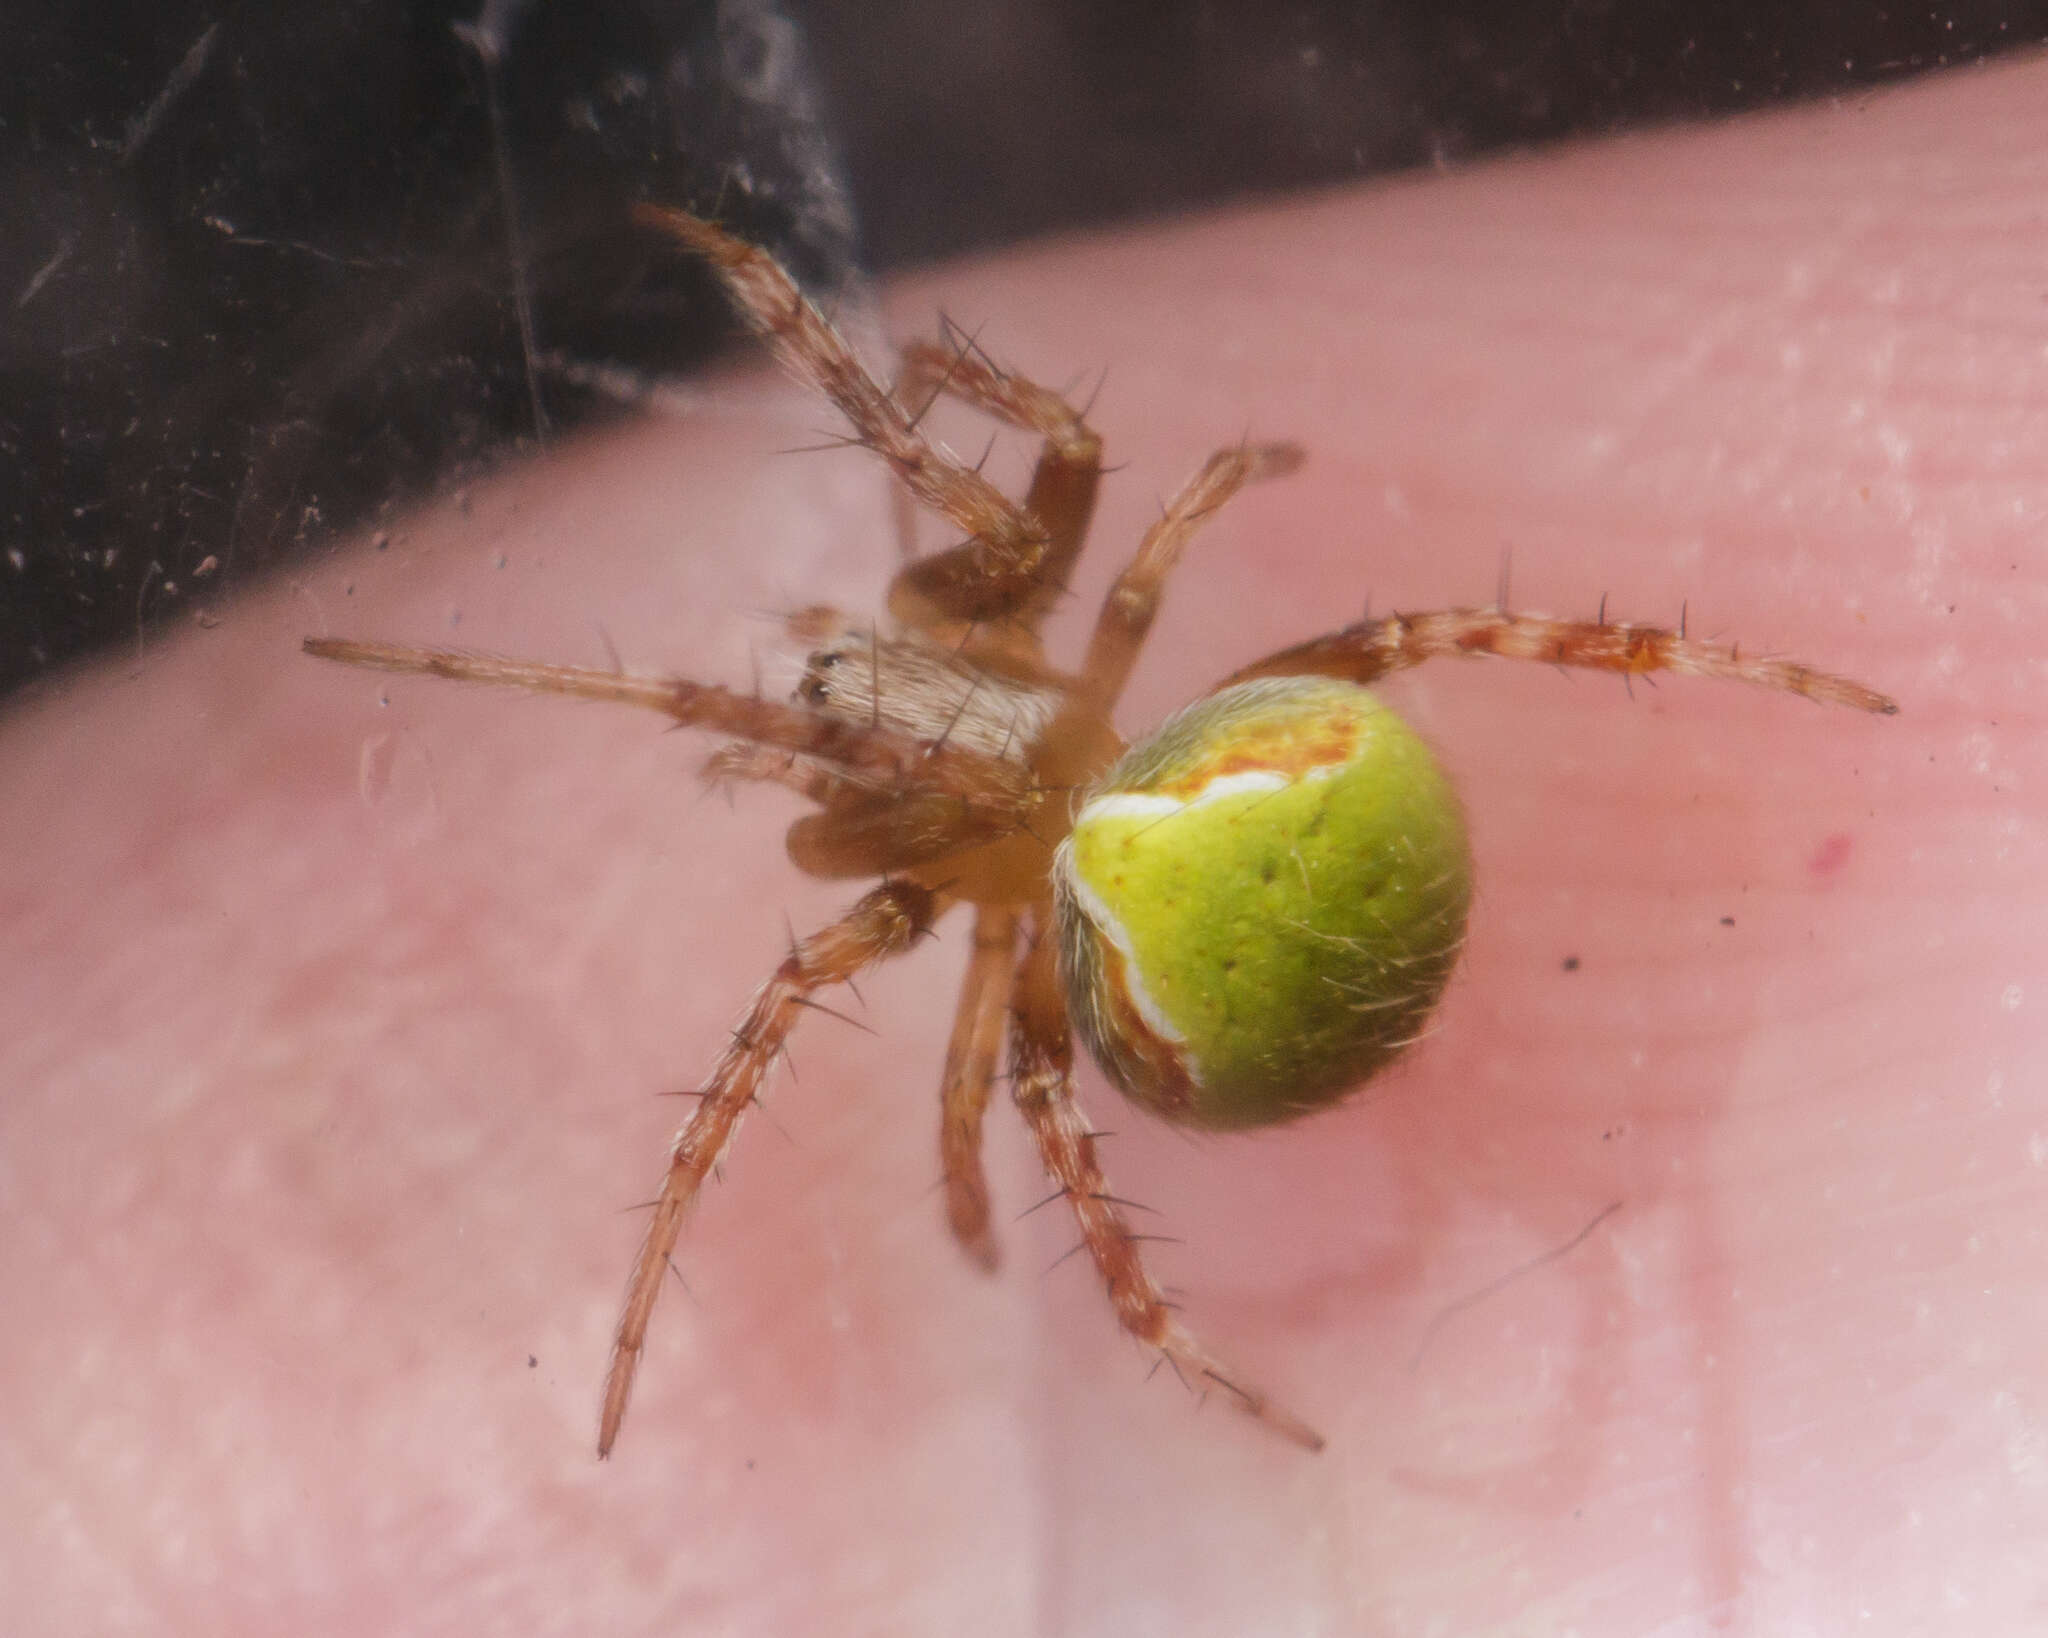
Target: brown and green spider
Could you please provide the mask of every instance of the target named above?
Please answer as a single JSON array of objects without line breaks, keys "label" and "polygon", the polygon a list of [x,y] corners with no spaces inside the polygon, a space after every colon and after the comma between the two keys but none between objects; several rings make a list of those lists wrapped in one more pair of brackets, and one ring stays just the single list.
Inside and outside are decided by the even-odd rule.
[{"label": "brown and green spider", "polygon": [[[1364,685],[1441,655],[1489,655],[1641,676],[1663,671],[1741,681],[1867,712],[1892,713],[1890,699],[1848,679],[1652,626],[1469,608],[1364,620],[1243,666],[1134,747],[1117,735],[1112,718],[1182,551],[1204,521],[1248,483],[1289,473],[1302,458],[1296,445],[1241,443],[1218,451],[1166,506],[1107,595],[1078,668],[1049,662],[1039,635],[1082,550],[1102,471],[1100,437],[1062,396],[997,367],[973,345],[913,345],[892,387],[878,380],[770,255],[683,211],[643,206],[638,219],[705,259],[783,364],[828,399],[911,497],[965,536],[957,546],[907,562],[889,588],[889,633],[818,607],[790,617],[789,631],[811,649],[795,699],[785,703],[694,682],[361,641],[307,639],[307,653],[350,664],[641,705],[728,737],[706,770],[716,780],[782,783],[815,804],[786,839],[792,861],[812,876],[881,878],[842,918],[794,944],[729,1039],[673,1145],[617,1327],[601,1416],[599,1454],[612,1449],[684,1215],[815,993],[909,949],[956,903],[973,906],[973,942],[941,1080],[940,1149],[948,1224],[962,1248],[985,1269],[996,1261],[980,1136],[1006,1039],[1012,1096],[1103,1280],[1120,1325],[1192,1384],[1214,1384],[1272,1429],[1313,1450],[1321,1438],[1201,1346],[1151,1278],[1073,1091],[1076,1034],[1123,1093],[1165,1119],[1212,1131],[1276,1124],[1330,1105],[1395,1058],[1425,1027],[1461,950],[1470,895],[1467,847],[1458,802],[1427,748]],[[921,430],[924,412],[943,395],[1044,441],[1028,494],[1014,501]]]}]

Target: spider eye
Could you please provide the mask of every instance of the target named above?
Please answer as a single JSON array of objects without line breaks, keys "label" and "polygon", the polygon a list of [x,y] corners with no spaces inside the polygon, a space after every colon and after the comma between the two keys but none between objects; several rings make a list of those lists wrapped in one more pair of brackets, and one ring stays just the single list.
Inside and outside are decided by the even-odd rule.
[{"label": "spider eye", "polygon": [[1469,862],[1461,808],[1431,752],[1399,717],[1363,688],[1326,678],[1290,677],[1248,682],[1196,702],[1126,754],[1088,795],[1055,862],[1056,913],[1073,1024],[1107,1073],[1135,1101],[1181,1123],[1217,1130],[1271,1124],[1326,1106],[1379,1070],[1417,1037],[1441,995],[1462,943],[1469,900]]},{"label": "spider eye", "polygon": [[818,651],[807,656],[804,671],[795,688],[795,697],[810,705],[822,705],[829,702],[831,691],[821,674],[842,662],[843,655],[832,651]]}]

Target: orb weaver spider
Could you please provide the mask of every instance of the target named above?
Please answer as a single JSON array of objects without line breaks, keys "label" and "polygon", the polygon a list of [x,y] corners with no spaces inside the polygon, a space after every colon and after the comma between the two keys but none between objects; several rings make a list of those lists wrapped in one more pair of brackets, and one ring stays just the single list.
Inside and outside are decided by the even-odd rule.
[{"label": "orb weaver spider", "polygon": [[[1170,1120],[1211,1131],[1277,1123],[1332,1104],[1399,1054],[1426,1026],[1462,947],[1470,871],[1458,802],[1426,747],[1364,685],[1437,656],[1488,655],[1639,676],[1662,671],[1739,681],[1886,715],[1894,702],[1855,681],[1654,626],[1466,608],[1363,620],[1245,665],[1132,748],[1111,721],[1182,551],[1205,520],[1248,484],[1290,472],[1303,458],[1297,445],[1242,443],[1216,452],[1163,509],[1105,599],[1078,670],[1047,660],[1039,632],[1082,550],[1102,471],[1100,437],[1060,395],[997,367],[974,345],[913,345],[886,387],[768,253],[682,211],[643,205],[636,219],[704,259],[783,365],[829,400],[910,497],[964,534],[960,545],[907,562],[889,587],[889,634],[820,607],[790,617],[790,633],[812,646],[795,700],[785,703],[694,682],[371,642],[307,638],[305,652],[337,662],[644,706],[729,738],[705,769],[711,779],[784,784],[815,804],[786,838],[793,863],[819,878],[881,877],[843,917],[795,943],[730,1036],[676,1139],[627,1290],[605,1387],[598,1452],[611,1452],[684,1215],[816,992],[910,949],[955,904],[974,908],[972,945],[941,1079],[941,1161],[947,1220],[958,1243],[985,1270],[996,1263],[980,1138],[1006,1036],[1012,1095],[1126,1330],[1189,1382],[1213,1384],[1271,1429],[1313,1451],[1321,1436],[1224,1365],[1190,1333],[1148,1272],[1072,1087],[1076,1034],[1126,1096]],[[944,396],[1043,441],[1028,494],[1014,501],[920,430],[925,411]]]}]

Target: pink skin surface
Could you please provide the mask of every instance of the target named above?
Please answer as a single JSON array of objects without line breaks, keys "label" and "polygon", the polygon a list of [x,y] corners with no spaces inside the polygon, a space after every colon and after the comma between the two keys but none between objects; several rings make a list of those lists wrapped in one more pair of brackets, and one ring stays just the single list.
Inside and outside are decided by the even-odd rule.
[{"label": "pink skin surface", "polygon": [[1314,1458],[1179,1390],[1119,1336],[1053,1211],[1013,1118],[998,1105],[989,1157],[1007,1257],[993,1282],[974,1275],[940,1227],[934,1097],[963,929],[861,986],[872,1035],[817,1017],[689,1228],[615,1459],[592,1456],[613,1311],[678,1104],[788,935],[832,915],[856,889],[800,880],[780,857],[784,794],[698,799],[699,742],[634,713],[348,671],[300,658],[304,633],[378,637],[635,668],[785,684],[766,611],[821,599],[872,610],[894,558],[881,479],[858,454],[809,454],[826,412],[765,372],[739,374],[704,415],[559,449],[150,651],[56,683],[0,725],[6,984],[0,987],[0,1583],[14,1633],[381,1634],[2019,1631],[2048,1617],[2048,1114],[2042,546],[2048,486],[2048,70],[2022,63],[1838,104],[1068,244],[926,276],[891,299],[900,334],[946,307],[1007,361],[1057,383],[1108,373],[1094,412],[1116,462],[1064,644],[1165,491],[1241,432],[1303,439],[1308,468],[1237,501],[1191,552],[1123,713],[1136,731],[1238,663],[1358,611],[1490,602],[1507,559],[1518,607],[1674,620],[1855,674],[1899,696],[1891,721],[1705,683],[1639,687],[1490,662],[1432,667],[1391,690],[1442,751],[1469,804],[1480,883],[1469,952],[1429,1044],[1345,1110],[1258,1138],[1190,1141],[1084,1083],[1117,1188],[1164,1213],[1156,1259],[1200,1335],[1329,1435]]}]

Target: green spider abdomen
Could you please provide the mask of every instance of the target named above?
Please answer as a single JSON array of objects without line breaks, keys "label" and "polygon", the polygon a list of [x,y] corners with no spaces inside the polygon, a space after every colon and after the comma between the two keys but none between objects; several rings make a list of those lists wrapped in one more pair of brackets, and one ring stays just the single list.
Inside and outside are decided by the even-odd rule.
[{"label": "green spider abdomen", "polygon": [[1054,865],[1057,919],[1073,1025],[1114,1082],[1132,1099],[1177,1122],[1215,1130],[1272,1124],[1324,1107],[1377,1072],[1418,1036],[1441,995],[1462,945],[1471,886],[1461,807],[1430,751],[1398,716],[1362,687],[1321,677],[1281,677],[1241,684],[1194,703],[1125,755],[1087,795]]}]

